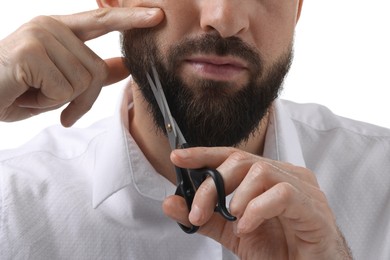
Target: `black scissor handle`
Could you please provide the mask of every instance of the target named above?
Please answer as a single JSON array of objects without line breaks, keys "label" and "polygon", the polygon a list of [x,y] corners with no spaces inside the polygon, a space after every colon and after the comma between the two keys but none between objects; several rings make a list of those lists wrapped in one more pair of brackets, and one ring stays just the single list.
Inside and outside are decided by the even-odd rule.
[{"label": "black scissor handle", "polygon": [[[219,212],[226,220],[231,221],[235,221],[236,217],[232,216],[226,207],[226,198],[223,178],[220,173],[216,170],[207,168],[195,169],[185,169],[176,167],[176,171],[178,179],[178,187],[175,194],[184,197],[189,211],[191,210],[192,203],[195,195],[196,191],[203,181],[209,176],[212,178],[216,187],[218,199],[218,202],[214,211]],[[178,223],[184,232],[189,233],[194,233],[200,228],[193,225],[190,227],[185,226],[179,223]]]},{"label": "black scissor handle", "polygon": [[[176,171],[177,181],[177,188],[175,194],[183,197],[185,199],[189,212],[191,209],[191,207],[196,190],[194,186],[191,183],[190,176],[188,172],[184,169],[183,168],[175,167]],[[192,225],[188,227],[180,223],[177,223],[180,227],[185,233],[192,234],[198,231],[199,227],[200,226],[196,226]]]}]

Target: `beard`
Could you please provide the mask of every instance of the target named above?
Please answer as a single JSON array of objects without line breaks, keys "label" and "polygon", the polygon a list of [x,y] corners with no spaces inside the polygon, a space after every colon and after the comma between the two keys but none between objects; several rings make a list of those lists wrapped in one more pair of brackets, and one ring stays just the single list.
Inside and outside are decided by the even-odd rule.
[{"label": "beard", "polygon": [[[186,38],[170,47],[165,55],[160,51],[157,45],[156,31],[152,29],[136,29],[122,33],[122,49],[126,65],[145,99],[157,128],[166,134],[164,120],[146,77],[146,72],[150,72],[153,64],[157,69],[170,110],[187,141],[189,146],[236,146],[247,141],[250,136],[259,130],[261,120],[267,113],[272,103],[278,96],[282,88],[282,84],[291,64],[293,54],[291,45],[287,51],[275,62],[267,67],[258,52],[237,37],[223,38],[216,33],[209,33],[196,38]],[[245,86],[237,87],[235,82],[226,82],[203,79],[194,80],[187,84],[179,75],[180,63],[187,57],[195,53],[219,55],[223,56],[228,55],[238,57],[248,62],[249,66],[249,78]]]}]

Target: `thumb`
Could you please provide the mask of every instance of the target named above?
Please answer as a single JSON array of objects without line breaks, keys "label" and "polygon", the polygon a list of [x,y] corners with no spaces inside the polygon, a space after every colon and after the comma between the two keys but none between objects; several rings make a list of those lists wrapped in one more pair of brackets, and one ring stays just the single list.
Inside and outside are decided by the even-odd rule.
[{"label": "thumb", "polygon": [[114,58],[112,58],[105,60],[105,61],[108,67],[108,76],[104,83],[104,87],[118,82],[128,77],[130,74],[124,63],[124,58],[118,57]]}]

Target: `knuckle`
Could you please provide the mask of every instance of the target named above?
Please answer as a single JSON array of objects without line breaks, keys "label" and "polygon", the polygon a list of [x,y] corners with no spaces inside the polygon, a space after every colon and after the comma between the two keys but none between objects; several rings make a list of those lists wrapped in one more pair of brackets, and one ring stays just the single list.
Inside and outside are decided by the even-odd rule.
[{"label": "knuckle", "polygon": [[295,193],[295,189],[292,184],[285,182],[281,182],[283,183],[279,183],[274,187],[276,188],[275,191],[276,191],[275,195],[279,197],[278,198],[281,202],[287,203],[291,200]]},{"label": "knuckle", "polygon": [[97,57],[95,59],[95,70],[93,74],[95,79],[96,78],[99,81],[104,81],[108,78],[109,72],[108,67],[104,60],[101,59]]},{"label": "knuckle", "polygon": [[211,196],[209,195],[216,192],[216,191],[214,183],[211,180],[211,178],[207,178],[199,187],[197,191],[199,191],[199,194],[202,195],[207,196]]},{"label": "knuckle", "polygon": [[16,64],[20,62],[32,61],[35,62],[40,59],[47,54],[43,42],[47,42],[49,37],[47,32],[36,26],[32,25],[28,25],[29,28],[23,28],[22,31],[23,37],[19,37],[19,39],[15,39],[10,46],[6,49],[6,53],[8,58],[9,63]]},{"label": "knuckle", "polygon": [[227,158],[226,163],[228,167],[233,168],[238,165],[244,160],[246,156],[244,152],[242,151],[233,151],[235,152],[231,153],[229,157]]},{"label": "knuckle", "polygon": [[244,151],[238,150],[234,151],[230,156],[230,158],[234,161],[240,161],[244,160],[247,156],[247,155]]},{"label": "knuckle", "polygon": [[[54,85],[50,86],[46,86],[44,87],[52,89],[50,90],[42,90],[49,93],[46,96],[60,103],[69,101],[72,97],[74,92],[68,81],[59,73],[58,72],[56,68],[52,68],[49,70],[49,74],[51,77],[51,81]],[[43,82],[42,85],[44,84]]]},{"label": "knuckle", "polygon": [[106,21],[107,20],[110,13],[110,9],[108,8],[99,8],[91,12],[92,17],[96,20],[96,22],[103,25]]},{"label": "knuckle", "polygon": [[19,38],[21,39],[16,39],[16,40],[13,53],[18,53],[22,55],[31,54],[35,53],[36,51],[43,50],[44,48],[42,44],[48,37],[48,33],[40,27],[33,24],[27,24],[23,26],[23,28],[18,32],[24,36]]},{"label": "knuckle", "polygon": [[92,76],[82,65],[78,64],[78,65],[74,67],[74,78],[72,82],[75,82],[72,87],[73,87],[75,94],[77,95],[83,92],[88,89],[88,88],[91,84],[92,80]]},{"label": "knuckle", "polygon": [[259,206],[259,203],[255,200],[253,200],[249,202],[246,208],[247,213],[248,212],[252,212],[256,210]]},{"label": "knuckle", "polygon": [[12,63],[15,64],[20,64],[25,67],[29,64],[33,64],[37,62],[37,60],[42,60],[46,56],[46,52],[44,48],[37,40],[31,39],[32,40],[27,39],[27,40],[15,47],[12,53],[10,58]]},{"label": "knuckle", "polygon": [[13,53],[24,51],[24,53],[32,52],[38,47],[43,49],[43,43],[53,36],[42,26],[42,22],[34,22],[46,19],[43,15],[35,18],[30,22],[24,24],[14,33],[12,38],[8,41],[8,45],[12,46]]},{"label": "knuckle", "polygon": [[256,161],[251,167],[249,176],[252,180],[253,181],[261,181],[265,179],[268,179],[272,171],[272,169],[270,165],[262,161]]},{"label": "knuckle", "polygon": [[302,176],[303,180],[311,184],[318,186],[318,182],[316,177],[311,170],[308,169],[303,167],[297,167],[298,169],[302,174]]},{"label": "knuckle", "polygon": [[328,200],[326,195],[322,190],[318,189],[317,190],[316,197],[318,200],[319,201],[323,203],[325,204],[323,205],[328,205]]},{"label": "knuckle", "polygon": [[47,24],[53,22],[54,19],[52,17],[43,15],[38,15],[40,16],[37,16],[31,19],[30,23],[41,24]]},{"label": "knuckle", "polygon": [[82,91],[85,91],[90,85],[92,81],[92,75],[87,72],[85,73],[81,73],[81,75],[79,77],[79,86],[75,86],[78,88]]}]

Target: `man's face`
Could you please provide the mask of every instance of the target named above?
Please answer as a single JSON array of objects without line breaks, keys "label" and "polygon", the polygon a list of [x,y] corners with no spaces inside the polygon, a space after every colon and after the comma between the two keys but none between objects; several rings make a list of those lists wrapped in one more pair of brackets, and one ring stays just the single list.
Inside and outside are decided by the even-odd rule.
[{"label": "man's face", "polygon": [[151,89],[147,82],[145,74],[150,71],[152,63],[156,66],[172,113],[188,142],[191,146],[227,146],[238,145],[258,129],[260,121],[267,112],[272,102],[276,98],[291,61],[293,33],[297,15],[297,1],[268,0],[230,1],[226,0],[210,1],[177,0],[155,1],[129,1],[120,2],[125,6],[158,6],[164,10],[166,18],[162,25],[152,29],[140,29],[123,32],[123,49],[128,67],[150,107],[156,124],[164,131],[164,123]]}]

